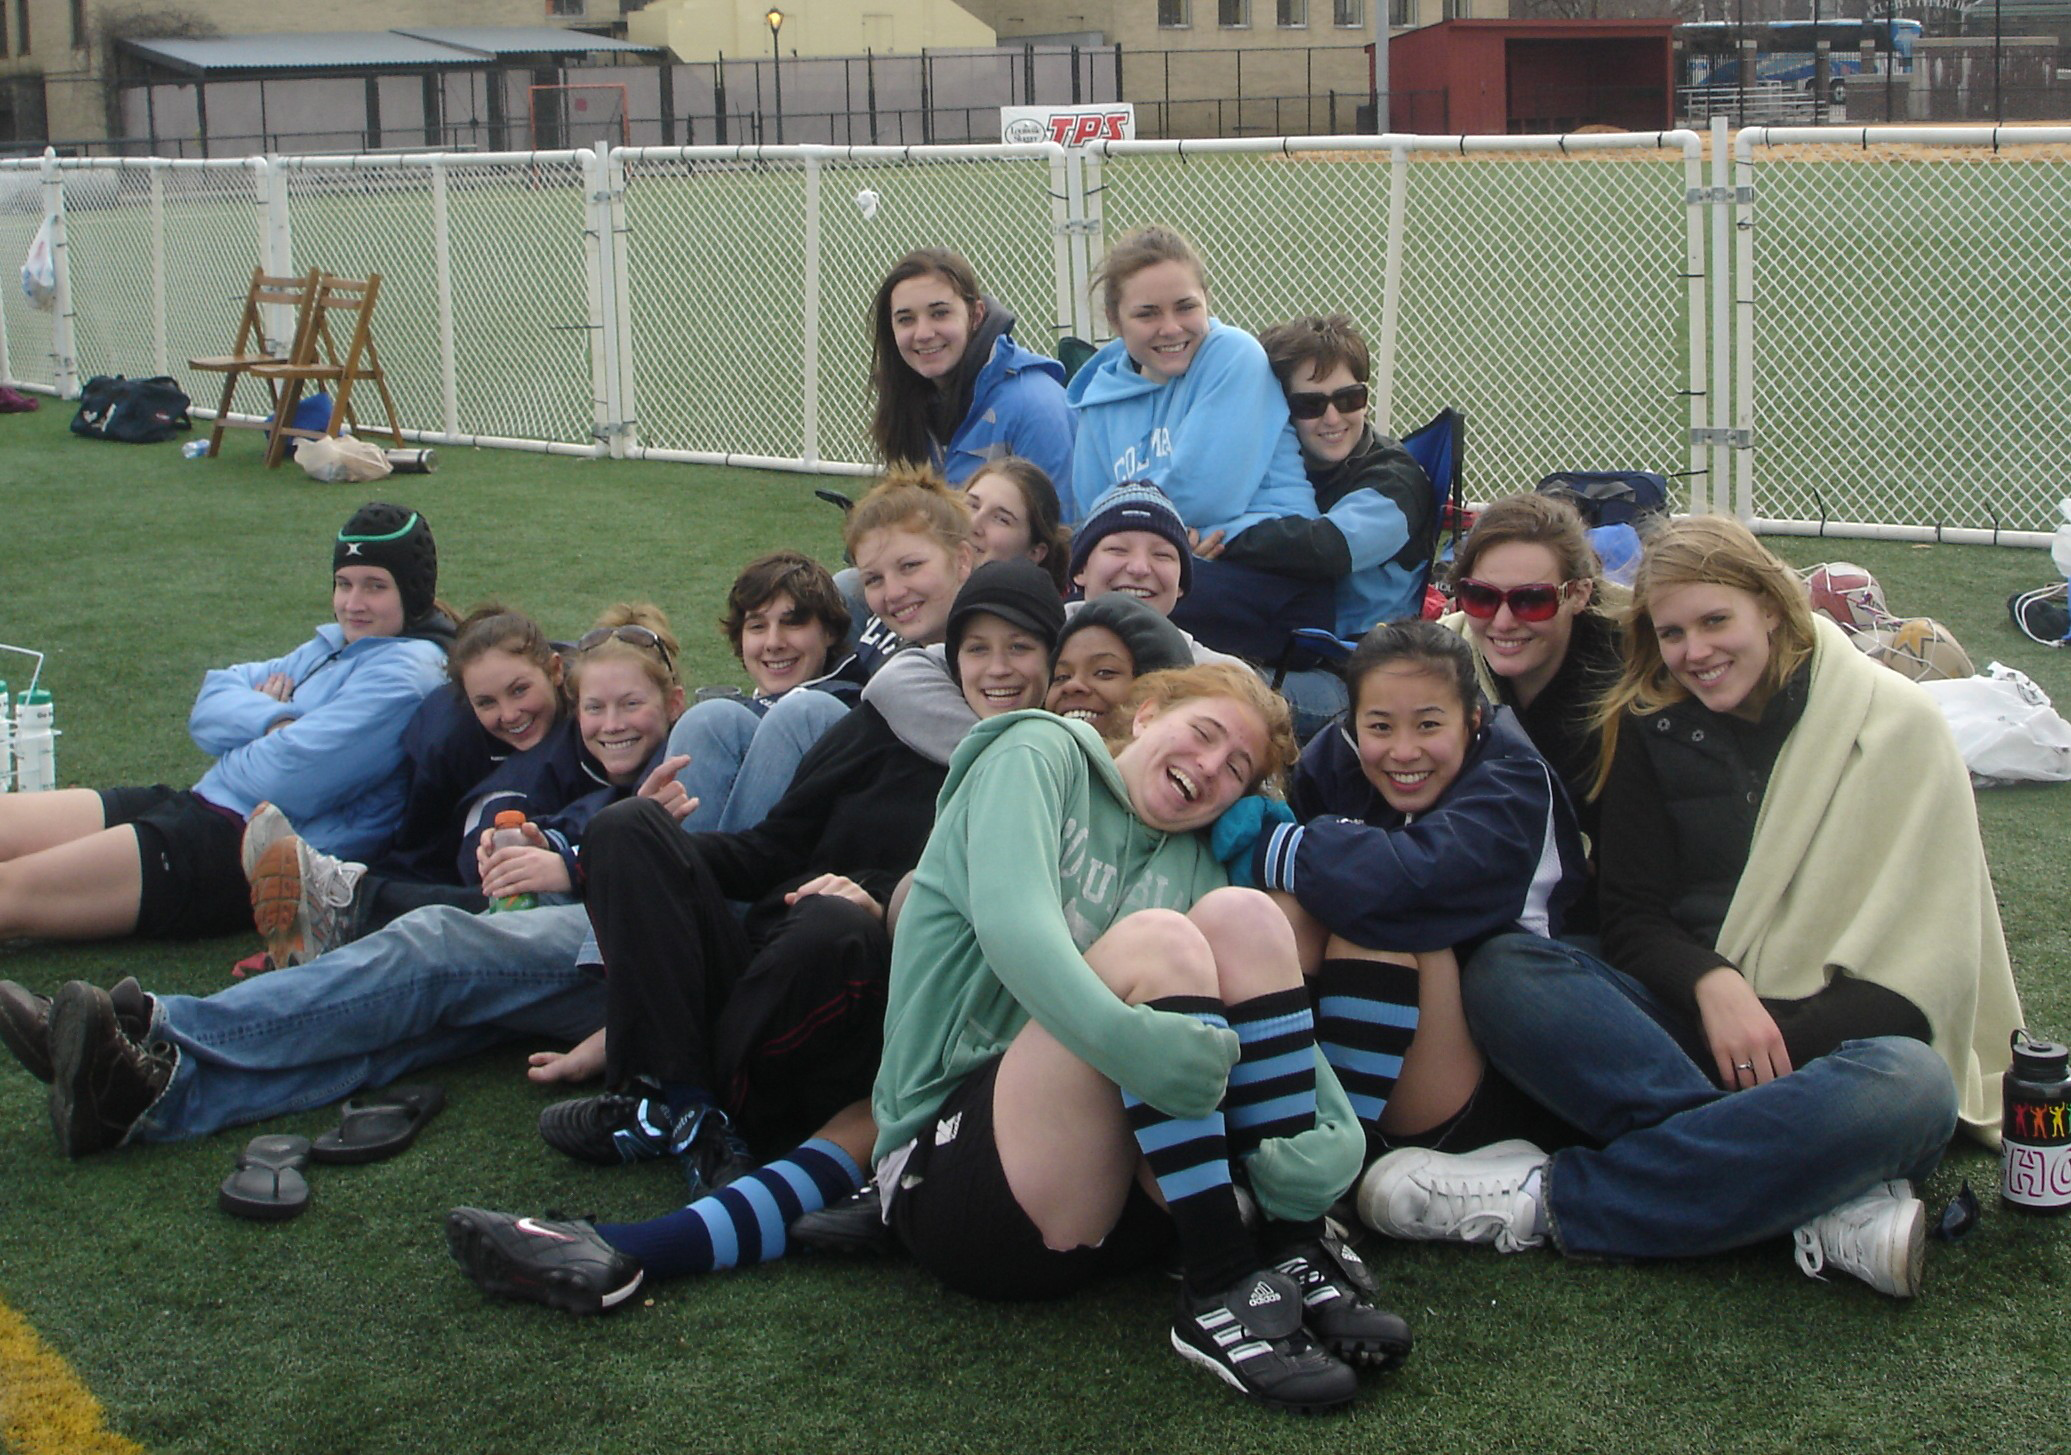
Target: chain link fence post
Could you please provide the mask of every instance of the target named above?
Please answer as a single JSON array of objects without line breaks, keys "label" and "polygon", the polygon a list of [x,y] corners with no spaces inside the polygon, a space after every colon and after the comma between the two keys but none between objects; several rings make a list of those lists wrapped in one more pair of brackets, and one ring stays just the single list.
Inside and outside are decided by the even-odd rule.
[{"label": "chain link fence post", "polygon": [[67,234],[64,181],[54,148],[46,148],[41,165],[41,194],[44,218],[53,219],[52,252],[55,277],[54,314],[52,321],[52,353],[53,379],[59,398],[76,399],[80,393],[72,300],[71,263]]},{"label": "chain link fence post", "polygon": [[611,361],[614,390],[610,418],[613,458],[625,458],[638,448],[638,419],[630,303],[627,208],[628,170],[625,149],[615,148],[610,152],[608,179],[607,238],[613,285],[604,315],[606,326],[604,343]]},{"label": "chain link fence post", "polygon": [[451,212],[447,170],[442,156],[433,160],[430,167],[434,267],[438,312],[438,352],[443,431],[450,435],[459,433],[458,365],[453,297],[452,254],[450,224]]},{"label": "chain link fence post", "polygon": [[1404,231],[1408,184],[1409,154],[1406,147],[1397,143],[1390,148],[1390,169],[1381,317],[1374,358],[1374,398],[1371,419],[1377,430],[1394,435],[1392,418],[1399,324]]},{"label": "chain link fence post", "polygon": [[166,319],[167,315],[164,169],[153,163],[147,172],[150,219],[150,264],[152,351],[156,373],[161,376],[171,374],[171,364],[168,347]]},{"label": "chain link fence post", "polygon": [[804,229],[801,372],[801,458],[808,470],[819,463],[821,279],[821,246],[822,170],[817,148],[803,148]]}]

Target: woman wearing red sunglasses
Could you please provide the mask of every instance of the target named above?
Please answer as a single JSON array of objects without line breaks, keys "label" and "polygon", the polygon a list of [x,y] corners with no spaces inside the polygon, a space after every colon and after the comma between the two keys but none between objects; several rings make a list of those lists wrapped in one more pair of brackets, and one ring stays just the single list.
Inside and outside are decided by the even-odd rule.
[{"label": "woman wearing red sunglasses", "polygon": [[[1569,504],[1548,496],[1525,494],[1504,498],[1485,508],[1456,555],[1454,590],[1457,609],[1444,623],[1467,636],[1479,650],[1485,689],[1493,700],[1513,710],[1530,741],[1560,777],[1583,832],[1593,845],[1597,835],[1597,812],[1591,796],[1600,742],[1594,722],[1594,704],[1617,677],[1621,664],[1619,627],[1601,609],[1605,586],[1581,519]],[[1594,877],[1567,917],[1568,933],[1594,933],[1597,927]]]}]

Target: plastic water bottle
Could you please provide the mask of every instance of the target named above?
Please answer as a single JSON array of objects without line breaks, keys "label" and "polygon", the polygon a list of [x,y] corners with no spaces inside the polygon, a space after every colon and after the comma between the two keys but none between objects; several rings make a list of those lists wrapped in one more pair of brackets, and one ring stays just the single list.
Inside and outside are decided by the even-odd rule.
[{"label": "plastic water bottle", "polygon": [[2071,1051],[2062,1043],[2032,1040],[2024,1028],[2011,1033],[2012,1064],[2003,1080],[2002,1154],[2003,1160],[2002,1198],[2009,1206],[2030,1213],[2061,1214],[2071,1210]]},{"label": "plastic water bottle", "polygon": [[4,679],[0,679],[0,792],[13,792],[15,785],[15,766],[13,748],[13,728],[10,708],[11,702],[8,685]]},{"label": "plastic water bottle", "polygon": [[[522,829],[528,819],[521,810],[505,810],[496,815],[490,841],[492,850],[513,846],[523,846],[529,842]],[[537,903],[536,896],[529,892],[494,899],[490,901],[489,910],[495,912],[532,909]]]},{"label": "plastic water bottle", "polygon": [[180,450],[183,457],[190,460],[207,457],[209,449],[209,441],[205,438],[196,438],[185,443]]},{"label": "plastic water bottle", "polygon": [[45,689],[31,689],[18,694],[14,727],[17,788],[25,792],[54,790],[56,786],[54,743],[55,731],[51,694]]}]

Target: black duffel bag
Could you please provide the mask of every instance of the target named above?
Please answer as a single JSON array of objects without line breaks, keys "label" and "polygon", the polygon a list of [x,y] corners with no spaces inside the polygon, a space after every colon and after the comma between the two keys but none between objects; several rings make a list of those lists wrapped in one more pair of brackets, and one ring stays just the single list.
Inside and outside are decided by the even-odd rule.
[{"label": "black duffel bag", "polygon": [[133,379],[122,376],[93,376],[83,385],[79,406],[70,425],[72,432],[87,437],[134,443],[156,443],[172,438],[175,433],[193,428],[188,412],[190,398],[173,378],[166,376]]}]

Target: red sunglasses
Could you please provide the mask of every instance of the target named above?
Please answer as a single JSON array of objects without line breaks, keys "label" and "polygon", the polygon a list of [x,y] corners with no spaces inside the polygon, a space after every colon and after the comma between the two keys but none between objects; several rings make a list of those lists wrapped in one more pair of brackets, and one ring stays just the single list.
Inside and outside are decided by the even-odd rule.
[{"label": "red sunglasses", "polygon": [[1522,622],[1539,622],[1548,620],[1557,615],[1566,583],[1531,583],[1506,590],[1473,578],[1464,578],[1455,584],[1455,597],[1462,610],[1472,617],[1484,620],[1492,618],[1507,604],[1513,617]]}]

